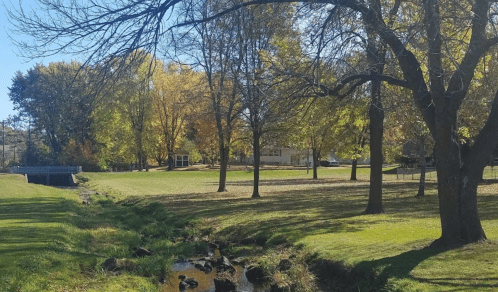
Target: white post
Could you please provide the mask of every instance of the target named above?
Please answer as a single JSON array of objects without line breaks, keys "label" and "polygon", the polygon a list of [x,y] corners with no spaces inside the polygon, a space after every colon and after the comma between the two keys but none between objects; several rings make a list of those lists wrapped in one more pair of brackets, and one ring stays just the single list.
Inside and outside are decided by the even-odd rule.
[{"label": "white post", "polygon": [[309,147],[307,150],[307,166],[306,164],[307,168],[307,174],[309,174]]}]

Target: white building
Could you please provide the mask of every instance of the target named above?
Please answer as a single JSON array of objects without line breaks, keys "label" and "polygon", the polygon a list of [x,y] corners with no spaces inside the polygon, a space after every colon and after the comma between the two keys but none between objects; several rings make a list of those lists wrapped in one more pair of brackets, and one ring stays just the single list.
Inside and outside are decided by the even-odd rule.
[{"label": "white building", "polygon": [[[308,162],[311,168],[313,165],[312,149],[299,150],[295,150],[290,148],[276,148],[271,150],[267,149],[261,149],[261,156],[260,160],[263,165],[278,165],[301,166],[305,166]],[[323,155],[321,158],[322,161],[337,162],[341,164],[350,164],[353,162],[349,159],[341,159],[336,156],[333,151],[328,155]],[[369,164],[371,159],[366,159],[364,160],[358,161],[358,164]],[[252,154],[248,159],[247,164],[253,164],[254,160]]]},{"label": "white building", "polygon": [[[308,155],[307,150],[296,150],[289,148],[277,148],[273,149],[261,149],[260,161],[262,165],[277,165],[300,166],[306,166],[306,164],[309,160],[310,166],[312,166],[312,154],[310,149]],[[254,158],[252,154],[248,159],[248,164],[254,164]],[[309,156],[309,159],[306,157]]]}]

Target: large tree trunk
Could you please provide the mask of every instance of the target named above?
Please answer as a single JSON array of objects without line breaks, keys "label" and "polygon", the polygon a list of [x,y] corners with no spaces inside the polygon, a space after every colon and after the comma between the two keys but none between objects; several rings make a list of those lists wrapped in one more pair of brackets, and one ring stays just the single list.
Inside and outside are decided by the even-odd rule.
[{"label": "large tree trunk", "polygon": [[223,192],[227,191],[226,188],[226,180],[228,164],[229,156],[229,147],[220,147],[220,166],[219,181],[219,185],[218,192]]},{"label": "large tree trunk", "polygon": [[[473,1],[472,28],[468,48],[453,74],[444,74],[442,58],[442,39],[439,8],[441,4],[437,1],[425,1],[426,26],[428,42],[427,58],[429,67],[430,91],[428,90],[422,67],[413,53],[408,50],[392,29],[385,25],[379,8],[375,6],[363,14],[367,27],[372,27],[394,52],[405,78],[413,92],[415,101],[436,142],[436,164],[438,184],[439,205],[442,229],[442,237],[434,243],[447,245],[474,242],[486,239],[477,213],[477,182],[483,171],[487,160],[498,143],[498,91],[495,97],[489,118],[469,151],[460,152],[459,138],[457,132],[457,114],[463,100],[467,94],[479,61],[489,48],[486,33],[489,10],[489,3],[485,1]],[[344,1],[345,5],[356,9],[349,1]],[[373,2],[380,4],[380,0]]]},{"label": "large tree trunk", "polygon": [[315,148],[312,149],[313,165],[313,179],[318,179],[317,172],[318,167],[319,163],[319,151]]},{"label": "large tree trunk", "polygon": [[350,180],[357,180],[357,161],[358,163],[357,159],[353,159],[352,161],[352,165],[351,174]]},{"label": "large tree trunk", "polygon": [[423,136],[422,135],[419,139],[419,155],[421,171],[419,185],[419,189],[417,195],[418,196],[424,196],[425,192],[425,184],[426,170],[425,149],[425,140]]},{"label": "large tree trunk", "polygon": [[[479,161],[476,159],[469,159],[471,155],[469,147],[465,145],[462,146],[458,144],[458,138],[456,117],[456,113],[452,115],[443,109],[437,109],[438,113],[437,117],[436,140],[436,165],[438,181],[438,185],[439,207],[441,220],[442,232],[441,238],[434,243],[439,244],[448,245],[475,242],[487,239],[480,222],[477,209],[477,191],[478,183],[485,165],[478,165]],[[479,155],[478,149],[473,147],[474,155]],[[481,155],[488,155],[484,153]]]},{"label": "large tree trunk", "polygon": [[384,112],[382,106],[380,93],[381,89],[381,85],[379,81],[371,81],[371,102],[369,110],[370,124],[370,169],[370,185],[368,206],[365,211],[366,214],[375,214],[384,213],[382,205],[382,171],[383,155],[382,150],[383,128]]},{"label": "large tree trunk", "polygon": [[260,197],[259,192],[259,179],[260,157],[260,132],[258,131],[253,131],[253,139],[254,171],[254,176],[253,191],[252,198],[258,198]]}]

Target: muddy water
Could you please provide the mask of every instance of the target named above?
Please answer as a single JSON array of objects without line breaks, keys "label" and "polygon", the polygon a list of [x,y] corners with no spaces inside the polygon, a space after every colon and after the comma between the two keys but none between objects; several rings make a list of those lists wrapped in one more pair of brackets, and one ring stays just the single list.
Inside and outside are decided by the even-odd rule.
[{"label": "muddy water", "polygon": [[[215,292],[214,279],[216,276],[216,270],[211,271],[210,273],[206,273],[195,268],[193,264],[192,264],[187,261],[173,264],[173,274],[164,285],[161,292],[178,292],[180,280],[177,278],[181,275],[184,275],[188,278],[193,278],[198,281],[199,285],[195,289],[188,288],[184,291],[191,292]],[[239,280],[236,284],[238,292],[254,292],[254,287],[247,279],[245,275],[245,269],[239,266],[234,266],[236,270],[234,277]]]}]

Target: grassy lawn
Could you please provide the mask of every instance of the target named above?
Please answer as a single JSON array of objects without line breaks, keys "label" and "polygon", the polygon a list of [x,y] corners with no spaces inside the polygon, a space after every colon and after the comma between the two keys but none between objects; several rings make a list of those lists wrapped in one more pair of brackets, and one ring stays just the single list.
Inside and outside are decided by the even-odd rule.
[{"label": "grassy lawn", "polygon": [[[323,168],[319,171],[320,179],[315,181],[305,170],[268,170],[261,173],[261,200],[250,200],[252,173],[247,171],[233,171],[228,174],[228,193],[217,193],[217,171],[132,173],[110,174],[92,173],[86,174],[91,188],[110,193],[119,201],[157,201],[181,216],[203,218],[205,224],[212,227],[217,236],[227,239],[264,236],[277,240],[284,238],[294,243],[302,243],[326,259],[343,262],[349,266],[354,266],[361,270],[372,272],[379,281],[385,282],[387,291],[496,291],[498,287],[498,208],[497,184],[490,183],[479,187],[479,205],[482,222],[489,239],[487,243],[471,245],[448,251],[422,249],[440,236],[440,224],[438,214],[435,174],[430,175],[425,198],[416,198],[418,183],[409,176],[404,180],[397,180],[395,174],[386,174],[384,188],[384,215],[361,215],[367,203],[368,189],[368,169],[359,169],[358,182],[349,182],[349,169]],[[490,172],[487,177],[495,175]]]},{"label": "grassy lawn", "polygon": [[[260,199],[250,199],[252,188],[252,171],[229,171],[227,193],[216,193],[218,173],[214,171],[189,171],[129,173],[84,173],[79,177],[86,182],[84,186],[101,194],[91,194],[93,202],[90,206],[82,204],[77,191],[27,184],[22,176],[0,174],[0,291],[157,291],[157,274],[165,273],[173,259],[194,253],[201,248],[191,244],[175,243],[173,238],[197,232],[188,228],[211,230],[217,238],[229,240],[264,237],[271,243],[290,241],[295,244],[303,244],[320,258],[338,262],[371,279],[363,291],[383,285],[386,291],[498,291],[498,186],[491,171],[485,175],[491,180],[479,187],[479,209],[483,225],[489,240],[485,243],[469,245],[448,251],[423,248],[440,236],[435,178],[433,173],[429,178],[425,198],[415,198],[418,186],[417,180],[411,180],[411,176],[398,180],[391,169],[386,169],[384,189],[384,207],[386,215],[361,215],[367,204],[368,190],[368,169],[359,169],[357,182],[349,181],[349,169],[333,168],[320,168],[318,180],[312,180],[305,170],[263,170],[261,176]],[[103,271],[100,265],[110,256],[132,260],[134,269],[118,274]],[[131,248],[142,245],[155,251],[155,256],[142,259],[131,259]],[[187,222],[196,217],[194,226]]]},{"label": "grassy lawn", "polygon": [[[159,204],[120,206],[113,204],[105,196],[93,195],[94,205],[83,207],[77,191],[65,190],[26,183],[23,176],[0,174],[0,291],[157,291],[157,274],[166,273],[176,255],[189,255],[195,252],[195,247],[172,243],[167,236],[151,236],[157,233],[175,235],[176,230],[183,227],[183,223]],[[108,257],[129,258],[130,271],[116,273],[103,270],[101,265]],[[140,246],[155,248],[156,256],[140,259],[131,258],[132,248]]]}]

